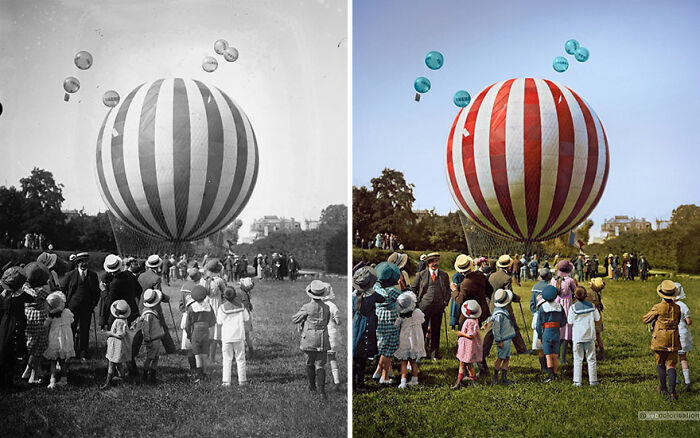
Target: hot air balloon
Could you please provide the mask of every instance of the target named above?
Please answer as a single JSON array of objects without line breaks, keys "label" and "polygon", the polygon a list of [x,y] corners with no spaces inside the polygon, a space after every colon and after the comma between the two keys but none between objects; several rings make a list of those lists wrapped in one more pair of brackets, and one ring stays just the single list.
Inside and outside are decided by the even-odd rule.
[{"label": "hot air balloon", "polygon": [[172,78],[158,80],[138,86],[107,114],[99,132],[96,151],[96,174],[100,193],[110,211],[128,227],[148,237],[174,242],[182,242],[202,239],[222,229],[239,215],[250,197],[256,182],[258,169],[258,148],[252,126],[242,109],[221,90],[195,80]]},{"label": "hot air balloon", "polygon": [[563,235],[585,220],[595,207],[603,194],[609,171],[608,144],[602,124],[592,108],[570,89],[547,79],[519,78],[496,83],[486,88],[466,107],[460,110],[454,122],[448,139],[446,172],[449,187],[457,206],[478,226],[490,234],[521,242],[537,242]]}]

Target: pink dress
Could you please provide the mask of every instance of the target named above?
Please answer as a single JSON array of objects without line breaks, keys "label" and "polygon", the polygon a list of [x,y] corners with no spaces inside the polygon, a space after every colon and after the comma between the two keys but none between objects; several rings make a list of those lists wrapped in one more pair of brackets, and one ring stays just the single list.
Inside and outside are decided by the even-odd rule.
[{"label": "pink dress", "polygon": [[[576,288],[576,284],[573,278],[568,277],[561,280],[561,289],[555,301],[561,304],[568,321],[569,310],[573,302],[573,293]],[[570,324],[565,324],[560,329],[560,340],[572,340],[572,332],[573,326]],[[557,279],[552,279],[550,284],[556,287]]]},{"label": "pink dress", "polygon": [[475,337],[472,340],[465,337],[458,337],[458,350],[456,356],[461,362],[469,363],[482,362],[483,354],[482,342],[478,320],[470,318],[465,320],[461,330],[464,333]]}]

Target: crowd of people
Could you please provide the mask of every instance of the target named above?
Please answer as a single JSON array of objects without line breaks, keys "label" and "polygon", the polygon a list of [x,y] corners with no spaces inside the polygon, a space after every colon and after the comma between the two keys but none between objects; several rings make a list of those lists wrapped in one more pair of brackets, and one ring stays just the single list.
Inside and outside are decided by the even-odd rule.
[{"label": "crowd of people", "polygon": [[[450,280],[447,273],[439,268],[440,253],[431,253],[420,256],[412,283],[405,269],[409,256],[395,252],[384,262],[372,265],[364,261],[353,267],[353,387],[355,392],[367,392],[365,377],[370,361],[377,360],[372,377],[382,385],[394,385],[393,358],[401,362],[399,389],[418,384],[420,359],[438,361],[442,322],[456,330],[458,339],[455,350],[459,365],[457,378],[452,390],[458,390],[466,384],[475,386],[491,377],[487,360],[494,343],[496,347],[496,358],[493,364],[492,385],[509,385],[513,383],[508,377],[509,361],[513,348],[518,355],[537,352],[544,383],[559,380],[559,364],[569,364],[569,357],[573,357],[573,385],[582,386],[583,362],[587,362],[589,385],[598,386],[597,361],[607,358],[603,342],[603,313],[602,292],[605,287],[605,279],[597,275],[597,260],[580,255],[561,259],[557,256],[551,266],[546,256],[540,265],[536,255],[530,257],[503,255],[496,260],[459,255],[454,263],[455,273]],[[662,299],[642,320],[651,325],[654,333],[651,348],[655,351],[660,384],[658,390],[676,400],[676,362],[680,359],[687,390],[691,385],[686,353],[692,349],[692,338],[687,326],[692,323],[687,305],[681,301],[685,297],[681,284],[666,280],[659,285],[657,292]],[[523,278],[535,279],[529,306],[533,336],[531,346],[525,344],[512,303],[521,303],[521,297],[513,291],[513,284]],[[586,275],[587,266],[594,266],[590,275]],[[527,324],[521,305],[522,322]]]},{"label": "crowd of people", "polygon": [[393,233],[385,232],[380,232],[370,238],[366,239],[360,235],[359,230],[357,230],[353,240],[353,245],[362,249],[370,249],[375,248],[392,251],[399,250],[403,250],[404,246],[400,242],[398,236]]}]

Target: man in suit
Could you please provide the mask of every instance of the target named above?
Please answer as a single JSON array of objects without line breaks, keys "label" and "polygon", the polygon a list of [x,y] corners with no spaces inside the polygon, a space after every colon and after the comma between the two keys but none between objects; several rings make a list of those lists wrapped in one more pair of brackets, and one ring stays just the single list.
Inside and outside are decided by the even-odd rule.
[{"label": "man in suit", "polygon": [[425,321],[423,324],[423,333],[427,335],[429,324],[431,328],[430,344],[429,349],[431,358],[436,362],[439,358],[439,346],[441,327],[444,309],[448,304],[451,296],[450,289],[450,280],[447,273],[438,269],[440,256],[439,253],[431,253],[426,256],[426,262],[428,268],[418,273],[415,278],[410,288],[417,294],[417,305],[425,315]]},{"label": "man in suit", "polygon": [[93,314],[94,309],[100,299],[99,279],[96,273],[88,269],[88,262],[89,254],[85,252],[78,253],[74,260],[75,268],[66,275],[61,286],[66,296],[66,306],[76,316],[72,325],[73,334],[78,333],[79,340],[76,344],[76,354],[84,361],[89,358],[89,340],[91,319]]},{"label": "man in suit", "polygon": [[[137,279],[143,293],[148,289],[156,289],[162,291],[162,286],[161,277],[159,272],[162,265],[162,259],[156,254],[149,256],[145,264],[145,271],[140,274]],[[161,339],[164,348],[167,354],[174,354],[177,350],[170,333],[161,305],[162,302],[169,303],[170,297],[163,292],[161,300],[153,309],[157,314],[160,324],[164,331],[164,335]],[[139,349],[132,347],[132,352],[135,358],[140,348],[138,344]]]}]

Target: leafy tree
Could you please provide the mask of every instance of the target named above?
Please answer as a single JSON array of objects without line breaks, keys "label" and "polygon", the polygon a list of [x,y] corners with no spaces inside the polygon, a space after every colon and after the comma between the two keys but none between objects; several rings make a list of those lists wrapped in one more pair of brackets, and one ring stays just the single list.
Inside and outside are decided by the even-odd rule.
[{"label": "leafy tree", "polygon": [[21,192],[25,199],[24,209],[23,232],[28,233],[42,233],[51,241],[65,239],[65,235],[62,231],[66,216],[61,212],[61,206],[64,200],[62,193],[63,185],[56,183],[51,172],[35,167],[31,172],[30,177],[20,179]]},{"label": "leafy tree", "polygon": [[0,230],[4,233],[0,237],[5,245],[16,247],[18,242],[22,239],[24,227],[23,223],[25,207],[25,199],[23,194],[14,187],[10,187],[0,186]]},{"label": "leafy tree", "polygon": [[409,231],[409,227],[415,223],[417,217],[412,211],[412,206],[415,199],[413,195],[414,185],[406,182],[403,173],[386,167],[380,177],[371,179],[372,190],[375,200],[373,216],[373,223],[376,232],[384,232],[397,234],[403,240]]},{"label": "leafy tree", "polygon": [[346,205],[342,204],[333,204],[322,210],[320,218],[320,226],[333,229],[347,229],[348,209]]},{"label": "leafy tree", "polygon": [[700,224],[700,207],[693,204],[689,205],[682,205],[673,210],[671,217],[671,225],[678,227],[691,227]]},{"label": "leafy tree", "polygon": [[353,209],[352,220],[354,231],[359,231],[360,235],[365,239],[370,239],[373,232],[373,213],[375,206],[375,199],[373,194],[366,186],[359,187],[353,186],[352,191],[352,211]]}]

